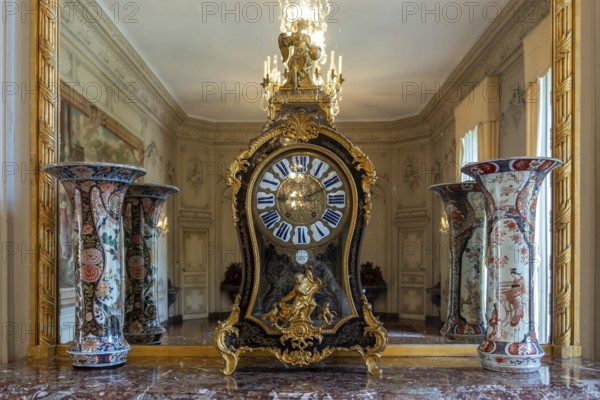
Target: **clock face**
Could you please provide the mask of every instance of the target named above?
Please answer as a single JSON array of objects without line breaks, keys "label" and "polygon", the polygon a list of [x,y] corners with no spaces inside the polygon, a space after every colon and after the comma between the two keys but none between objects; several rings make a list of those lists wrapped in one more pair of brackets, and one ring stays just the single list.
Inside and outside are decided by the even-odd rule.
[{"label": "clock face", "polygon": [[338,165],[326,155],[303,151],[291,151],[278,156],[269,162],[259,175],[253,190],[253,207],[259,228],[270,240],[283,245],[304,248],[318,246],[337,237],[347,219],[350,200],[348,179]]}]

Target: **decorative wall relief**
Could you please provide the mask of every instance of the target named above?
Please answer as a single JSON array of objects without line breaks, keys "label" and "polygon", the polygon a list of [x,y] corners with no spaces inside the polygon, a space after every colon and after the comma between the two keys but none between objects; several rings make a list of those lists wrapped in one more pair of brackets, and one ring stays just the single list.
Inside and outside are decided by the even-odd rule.
[{"label": "decorative wall relief", "polygon": [[178,145],[177,164],[177,173],[182,191],[179,197],[180,204],[182,208],[180,211],[187,210],[196,210],[206,216],[211,212],[211,208],[214,201],[214,194],[215,182],[218,177],[216,163],[212,161],[212,155],[205,144],[200,143],[184,142]]},{"label": "decorative wall relief", "polygon": [[165,180],[168,184],[172,184],[175,182],[176,176],[176,168],[174,164],[170,159],[166,164],[165,167]]},{"label": "decorative wall relief", "polygon": [[509,103],[509,114],[511,115],[512,121],[516,129],[526,109],[526,90],[520,84],[516,83],[513,90],[513,94]]},{"label": "decorative wall relief", "polygon": [[411,192],[415,192],[421,184],[420,179],[420,161],[416,155],[409,155],[403,163],[402,166],[402,181],[407,185]]},{"label": "decorative wall relief", "polygon": [[506,134],[505,129],[502,128],[506,122],[508,115],[515,129],[519,128],[520,121],[526,110],[526,91],[524,87],[518,82],[514,82],[511,89],[511,95],[510,99],[508,103],[508,113],[502,112],[500,116],[501,128],[502,134]]},{"label": "decorative wall relief", "polygon": [[165,141],[163,139],[163,145],[160,147],[156,140],[152,140],[145,148],[145,156],[148,168],[156,166],[154,170],[161,177],[160,179],[169,184],[175,184],[176,168],[173,162],[167,157],[162,156],[165,152],[169,155],[169,148],[165,146]]},{"label": "decorative wall relief", "polygon": [[191,157],[188,162],[189,166],[186,173],[186,181],[189,187],[193,189],[196,194],[200,189],[205,180],[203,172],[203,164],[201,160],[196,157]]},{"label": "decorative wall relief", "polygon": [[162,165],[163,159],[161,155],[160,154],[158,146],[156,143],[156,141],[152,141],[146,148],[145,152],[147,160],[152,163],[157,163],[161,165]]},{"label": "decorative wall relief", "polygon": [[395,156],[395,161],[392,167],[394,170],[392,174],[394,181],[391,185],[396,185],[397,189],[394,193],[394,199],[399,210],[404,209],[410,209],[421,210],[426,209],[429,198],[424,182],[433,178],[433,162],[428,163],[429,151],[425,143],[416,143],[409,146],[402,146],[397,149]]}]

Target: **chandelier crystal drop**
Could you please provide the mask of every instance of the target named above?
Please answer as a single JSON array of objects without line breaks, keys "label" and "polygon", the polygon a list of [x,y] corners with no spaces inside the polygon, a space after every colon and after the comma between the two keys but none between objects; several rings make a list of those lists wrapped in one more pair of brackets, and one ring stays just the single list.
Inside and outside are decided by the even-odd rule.
[{"label": "chandelier crystal drop", "polygon": [[339,112],[343,79],[342,74],[342,55],[336,60],[334,50],[327,56],[325,41],[325,36],[327,29],[327,18],[332,9],[328,0],[279,0],[280,33],[278,37],[278,43],[281,55],[268,56],[264,62],[264,71],[262,83],[263,90],[262,109],[269,112],[269,120],[273,120],[282,104],[303,102],[309,99],[321,106],[331,123]]}]

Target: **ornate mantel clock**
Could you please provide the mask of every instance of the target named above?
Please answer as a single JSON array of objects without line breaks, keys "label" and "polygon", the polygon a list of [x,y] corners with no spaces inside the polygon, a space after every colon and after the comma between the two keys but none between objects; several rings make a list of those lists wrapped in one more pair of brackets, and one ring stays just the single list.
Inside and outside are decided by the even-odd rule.
[{"label": "ornate mantel clock", "polygon": [[[285,83],[277,86],[269,102],[269,119],[263,132],[232,163],[229,173],[229,181],[233,191],[233,214],[243,254],[243,276],[241,288],[227,320],[218,324],[214,340],[226,363],[224,374],[232,374],[236,367],[241,353],[260,350],[270,352],[285,363],[301,366],[320,361],[337,351],[355,351],[362,355],[370,374],[381,374],[376,364],[387,343],[387,332],[374,316],[361,287],[359,267],[359,253],[371,206],[370,189],[376,178],[372,163],[362,151],[334,128],[333,119],[341,77],[332,73],[338,85],[319,85],[319,75],[313,65],[321,49],[312,45],[307,35],[313,21],[301,20],[289,34],[281,33],[279,41],[286,64]],[[264,85],[272,87],[273,83],[267,74]]]}]

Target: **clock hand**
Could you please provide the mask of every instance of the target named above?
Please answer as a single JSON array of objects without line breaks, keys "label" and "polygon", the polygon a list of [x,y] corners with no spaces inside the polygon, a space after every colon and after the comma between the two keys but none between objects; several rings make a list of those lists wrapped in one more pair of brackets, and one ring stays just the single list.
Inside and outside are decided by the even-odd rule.
[{"label": "clock hand", "polygon": [[305,198],[309,198],[322,191],[326,189],[323,187],[305,196]]}]

